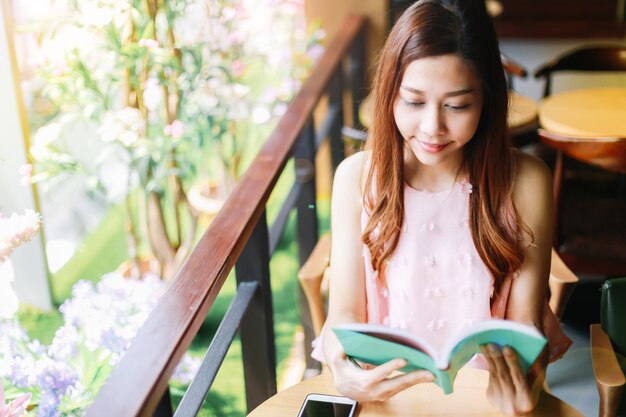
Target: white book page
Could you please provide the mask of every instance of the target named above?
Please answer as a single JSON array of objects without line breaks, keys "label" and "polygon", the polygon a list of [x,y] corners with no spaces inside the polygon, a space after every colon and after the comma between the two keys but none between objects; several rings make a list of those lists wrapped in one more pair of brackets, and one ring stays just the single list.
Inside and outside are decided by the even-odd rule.
[{"label": "white book page", "polygon": [[543,336],[535,327],[517,322],[509,320],[494,319],[492,320],[482,321],[475,324],[464,329],[449,340],[444,346],[442,350],[442,358],[448,358],[450,354],[459,343],[466,338],[473,335],[487,330],[508,329],[522,333],[538,338],[543,338]]}]

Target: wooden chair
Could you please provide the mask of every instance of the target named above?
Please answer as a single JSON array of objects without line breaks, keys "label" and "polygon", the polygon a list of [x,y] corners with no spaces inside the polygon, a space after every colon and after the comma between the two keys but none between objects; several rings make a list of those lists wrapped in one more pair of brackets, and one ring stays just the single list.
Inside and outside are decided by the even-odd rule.
[{"label": "wooden chair", "polygon": [[[563,136],[540,128],[538,132],[542,142],[558,151],[554,168],[554,241],[553,245],[570,268],[580,273],[598,274],[604,276],[619,276],[626,275],[626,205],[623,184],[626,167],[626,138],[588,138]],[[573,189],[569,191],[563,186],[566,182],[565,175],[569,175],[575,184],[576,173],[566,173],[564,168],[565,160],[564,155],[576,160],[613,172],[622,173],[622,177],[617,177],[616,184],[622,183],[616,190],[611,187],[603,193],[594,192],[585,197],[580,190]]]},{"label": "wooden chair", "polygon": [[513,90],[513,83],[514,77],[526,78],[528,74],[527,70],[520,64],[506,55],[501,53],[501,59],[507,78],[507,82],[510,90]]},{"label": "wooden chair", "polygon": [[[319,239],[311,254],[298,273],[298,279],[308,302],[315,333],[318,337],[326,318],[326,302],[328,291],[328,277],[331,242],[330,235],[326,234]],[[549,280],[550,296],[549,303],[552,310],[559,319],[569,297],[578,281],[577,276],[565,265],[556,252],[552,249],[552,261]]]},{"label": "wooden chair", "polygon": [[[596,138],[570,137],[538,129],[539,140],[545,145],[540,153],[556,152],[554,166],[554,186],[555,214],[554,246],[565,263],[575,272],[607,276],[626,276],[626,209],[624,205],[626,161],[626,138]],[[626,72],[626,44],[589,46],[571,50],[550,60],[535,71],[534,77],[545,79],[544,98],[552,94],[554,76],[567,72]]]},{"label": "wooden chair", "polygon": [[570,50],[558,56],[551,59],[537,69],[534,74],[534,78],[543,78],[545,81],[543,97],[546,97],[552,94],[552,86],[553,76],[558,73],[575,71],[611,72],[622,72],[626,71],[626,45],[622,44],[587,46]]},{"label": "wooden chair", "polygon": [[[534,79],[544,79],[544,87],[543,98],[547,97],[552,94],[554,77],[567,73],[577,73],[592,72],[596,73],[611,72],[619,72],[626,71],[626,45],[616,44],[606,44],[602,45],[586,46],[569,50],[549,60],[534,71]],[[554,150],[542,142],[534,143],[530,149],[530,152],[540,157],[550,164],[554,162],[559,156],[555,154]],[[555,173],[555,176],[560,174]]]},{"label": "wooden chair", "polygon": [[601,324],[592,324],[590,329],[592,364],[600,397],[600,404],[599,417],[614,417],[618,414],[626,416],[626,401],[622,400],[622,395],[626,380],[624,375],[626,347],[626,278],[606,281],[603,286],[601,308]]},{"label": "wooden chair", "polygon": [[316,337],[320,334],[321,330],[326,319],[326,303],[328,292],[328,268],[330,256],[330,248],[331,240],[329,234],[325,234],[319,239],[304,265],[300,269],[297,275],[300,284],[307,300],[311,316],[313,329]]}]

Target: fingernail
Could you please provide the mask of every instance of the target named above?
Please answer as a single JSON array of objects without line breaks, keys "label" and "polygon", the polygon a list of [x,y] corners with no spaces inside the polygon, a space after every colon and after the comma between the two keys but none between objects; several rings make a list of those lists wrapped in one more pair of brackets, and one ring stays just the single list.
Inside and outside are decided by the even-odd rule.
[{"label": "fingernail", "polygon": [[399,368],[403,367],[407,365],[407,361],[403,359],[400,359],[396,361],[396,366]]}]

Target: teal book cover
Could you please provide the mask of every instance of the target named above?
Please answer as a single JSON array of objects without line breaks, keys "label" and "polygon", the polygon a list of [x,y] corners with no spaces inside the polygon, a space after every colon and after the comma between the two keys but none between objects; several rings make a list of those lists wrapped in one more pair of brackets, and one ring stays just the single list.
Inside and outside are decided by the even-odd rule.
[{"label": "teal book cover", "polygon": [[548,341],[535,327],[508,320],[491,320],[477,323],[465,329],[454,337],[438,352],[423,339],[405,330],[380,325],[360,323],[351,323],[338,326],[333,329],[348,356],[358,361],[374,365],[379,365],[396,358],[403,358],[409,363],[401,370],[407,372],[420,369],[428,370],[435,375],[435,383],[447,394],[452,393],[454,380],[458,372],[476,353],[480,353],[480,345],[494,343],[502,347],[509,346],[516,350],[521,363],[524,373],[537,358]]}]

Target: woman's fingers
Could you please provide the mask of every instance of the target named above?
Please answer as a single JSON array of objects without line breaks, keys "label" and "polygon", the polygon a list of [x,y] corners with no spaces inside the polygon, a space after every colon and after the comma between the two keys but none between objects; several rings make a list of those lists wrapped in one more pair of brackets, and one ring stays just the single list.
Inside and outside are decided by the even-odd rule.
[{"label": "woman's fingers", "polygon": [[385,400],[406,389],[418,383],[431,382],[435,379],[433,375],[430,371],[419,370],[421,371],[415,371],[387,378],[379,383],[377,388],[377,392],[375,392],[376,400]]},{"label": "woman's fingers", "polygon": [[493,344],[489,344],[481,347],[481,351],[484,355],[490,367],[490,381],[487,393],[490,401],[494,406],[508,414],[512,414],[525,413],[533,409],[536,402],[531,394],[526,377],[521,367],[518,356],[515,350],[509,347],[499,348]]},{"label": "woman's fingers", "polygon": [[402,359],[395,359],[369,370],[365,370],[359,369],[351,365],[349,369],[345,369],[342,377],[337,376],[335,381],[340,392],[353,398],[360,401],[381,401],[389,398],[399,392],[417,383],[424,382],[428,382],[434,379],[432,373],[425,371],[416,371],[403,374],[392,375],[394,372],[406,366],[406,361]]},{"label": "woman's fingers", "polygon": [[522,372],[517,354],[515,350],[509,347],[505,347],[502,351],[507,365],[509,369],[509,374],[515,387],[518,392],[527,390],[527,383],[525,374]]},{"label": "woman's fingers", "polygon": [[393,359],[370,370],[371,374],[369,375],[375,376],[376,380],[381,381],[389,377],[391,373],[400,369],[407,365],[406,360],[402,359]]},{"label": "woman's fingers", "polygon": [[496,376],[503,384],[511,386],[512,382],[511,372],[508,364],[504,357],[503,353],[497,345],[493,344],[487,344],[487,350],[494,368],[491,372],[495,372]]}]

